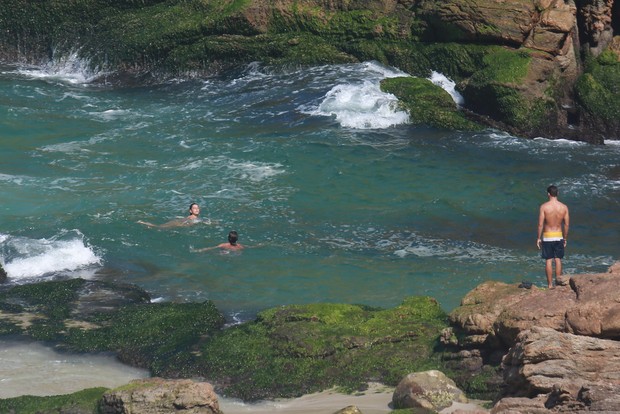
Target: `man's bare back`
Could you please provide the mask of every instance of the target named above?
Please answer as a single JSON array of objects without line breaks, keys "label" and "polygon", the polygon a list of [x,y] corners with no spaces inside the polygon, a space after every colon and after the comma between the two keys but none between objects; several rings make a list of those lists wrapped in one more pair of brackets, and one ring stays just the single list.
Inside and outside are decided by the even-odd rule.
[{"label": "man's bare back", "polygon": [[549,200],[540,206],[537,235],[537,248],[542,251],[542,257],[546,260],[545,267],[545,271],[549,288],[553,287],[552,281],[553,269],[553,264],[555,264],[556,283],[558,283],[562,272],[562,260],[567,241],[570,221],[568,207],[564,204],[558,201],[558,189],[554,186],[549,186],[547,190]]},{"label": "man's bare back", "polygon": [[[564,222],[565,231],[563,235],[565,240],[567,234],[569,215],[568,207],[564,204],[558,201],[557,198],[552,198],[551,200],[541,205],[540,209],[539,226],[542,224],[542,232],[553,232],[562,231]],[[539,231],[539,236],[541,235]]]}]

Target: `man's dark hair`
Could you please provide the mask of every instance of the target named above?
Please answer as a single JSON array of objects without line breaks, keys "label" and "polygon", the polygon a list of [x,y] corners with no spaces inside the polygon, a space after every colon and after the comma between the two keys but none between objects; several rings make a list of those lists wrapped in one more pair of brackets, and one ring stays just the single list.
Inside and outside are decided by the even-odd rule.
[{"label": "man's dark hair", "polygon": [[238,238],[238,233],[235,231],[230,231],[228,235],[228,239],[229,243],[234,245],[237,242]]},{"label": "man's dark hair", "polygon": [[558,195],[558,188],[554,185],[550,185],[547,189],[547,193],[551,196],[553,197],[557,197]]}]

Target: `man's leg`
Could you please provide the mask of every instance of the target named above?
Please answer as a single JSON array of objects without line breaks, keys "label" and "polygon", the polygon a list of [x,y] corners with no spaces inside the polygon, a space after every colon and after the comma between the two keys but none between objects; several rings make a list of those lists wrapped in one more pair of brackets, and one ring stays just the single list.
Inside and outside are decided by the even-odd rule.
[{"label": "man's leg", "polygon": [[555,266],[556,280],[557,278],[557,277],[562,275],[562,263],[560,258],[555,258]]},{"label": "man's leg", "polygon": [[548,288],[552,288],[553,286],[552,280],[553,274],[553,270],[552,266],[553,262],[554,259],[546,259],[545,266],[546,275],[548,284]]}]

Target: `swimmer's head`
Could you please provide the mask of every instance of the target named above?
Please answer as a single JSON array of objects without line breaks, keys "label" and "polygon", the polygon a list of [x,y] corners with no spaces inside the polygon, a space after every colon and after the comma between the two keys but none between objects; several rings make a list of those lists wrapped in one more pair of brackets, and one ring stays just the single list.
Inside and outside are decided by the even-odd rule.
[{"label": "swimmer's head", "polygon": [[230,231],[228,235],[228,239],[229,243],[233,245],[236,244],[236,243],[238,239],[238,233],[235,231]]},{"label": "swimmer's head", "polygon": [[198,216],[200,212],[200,209],[197,203],[191,203],[188,210],[191,215]]}]

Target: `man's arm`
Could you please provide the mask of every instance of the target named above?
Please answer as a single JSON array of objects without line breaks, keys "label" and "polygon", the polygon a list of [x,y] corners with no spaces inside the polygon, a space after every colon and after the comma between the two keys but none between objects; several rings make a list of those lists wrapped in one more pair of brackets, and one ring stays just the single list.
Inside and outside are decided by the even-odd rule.
[{"label": "man's arm", "polygon": [[569,231],[570,222],[569,211],[568,207],[567,206],[566,211],[564,218],[563,235],[564,241],[564,245],[566,245],[567,238]]},{"label": "man's arm", "polygon": [[537,248],[540,249],[541,247],[541,240],[544,227],[545,219],[545,212],[543,207],[542,206],[540,207],[538,225],[537,238],[536,245],[537,243]]}]

